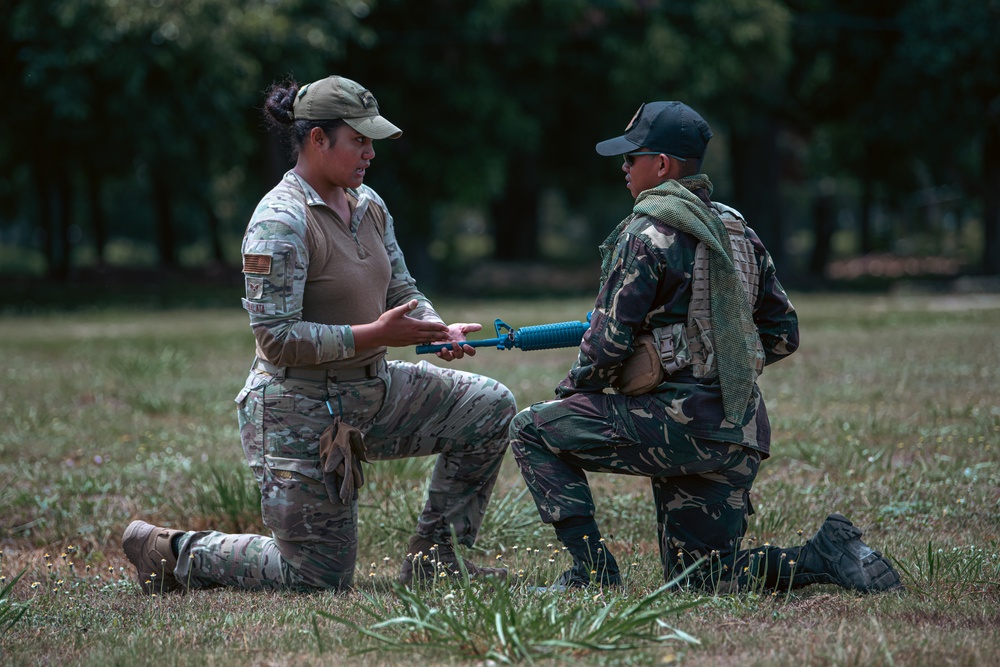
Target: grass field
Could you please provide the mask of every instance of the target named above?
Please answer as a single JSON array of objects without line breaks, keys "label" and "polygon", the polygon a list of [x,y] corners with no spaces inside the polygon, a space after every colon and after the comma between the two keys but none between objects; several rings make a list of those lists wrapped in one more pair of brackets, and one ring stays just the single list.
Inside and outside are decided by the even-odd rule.
[{"label": "grass field", "polygon": [[[998,665],[1000,656],[1000,294],[919,296],[794,296],[801,318],[802,349],[787,361],[768,368],[761,381],[774,427],[773,457],[764,464],[754,490],[750,536],[759,544],[797,545],[812,534],[830,511],[844,512],[866,531],[866,540],[898,563],[907,591],[866,597],[827,586],[711,597],[662,592],[654,520],[646,479],[592,475],[603,529],[629,576],[622,591],[539,596],[525,584],[550,578],[569,565],[550,529],[540,524],[509,454],[474,559],[505,562],[515,575],[513,587],[457,583],[407,593],[391,586],[422,499],[429,459],[374,464],[361,495],[360,556],[355,593],[281,594],[210,590],[151,598],[141,596],[120,548],[121,531],[134,517],[185,529],[260,531],[258,497],[238,443],[234,401],[254,352],[246,316],[241,310],[99,311],[0,318],[0,339],[7,350],[0,379],[0,664],[366,665],[546,663],[565,659],[591,664],[780,665]],[[526,353],[486,349],[460,367],[493,375],[513,390],[521,407],[548,398],[574,357],[571,349]],[[587,300],[563,301],[438,303],[446,319],[490,323],[498,316],[515,326],[582,318]],[[408,350],[397,350],[398,358],[416,359]]]}]

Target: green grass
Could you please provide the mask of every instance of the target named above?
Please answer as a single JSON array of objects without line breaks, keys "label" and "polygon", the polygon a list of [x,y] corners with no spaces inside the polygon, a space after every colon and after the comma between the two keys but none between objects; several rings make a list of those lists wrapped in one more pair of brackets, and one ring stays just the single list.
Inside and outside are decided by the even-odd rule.
[{"label": "green grass", "polygon": [[[680,601],[664,585],[641,597],[615,596],[602,605],[593,605],[591,594],[581,591],[571,595],[538,594],[535,588],[495,580],[473,581],[463,572],[462,577],[448,586],[448,595],[443,599],[415,588],[411,590],[397,583],[393,585],[391,601],[387,603],[382,596],[364,593],[356,606],[367,619],[361,622],[324,612],[317,614],[356,631],[362,636],[359,645],[350,652],[351,657],[381,651],[409,654],[418,653],[431,660],[443,654],[460,659],[484,659],[503,664],[528,663],[565,654],[600,654],[604,652],[624,652],[667,643],[699,644],[697,639],[670,626],[665,620],[699,605],[700,599]],[[317,647],[323,647],[322,633],[316,624]]]},{"label": "green grass", "polygon": [[[124,309],[0,316],[0,336],[7,350],[0,375],[0,658],[2,664],[330,664],[383,665],[583,662],[587,664],[780,665],[997,665],[1000,613],[1000,295],[798,296],[803,348],[788,360],[768,368],[761,380],[774,428],[773,457],[764,463],[753,492],[752,543],[800,545],[832,510],[845,513],[866,531],[867,540],[897,563],[907,592],[865,597],[828,586],[704,598],[663,592],[648,481],[637,478],[592,474],[603,531],[627,575],[624,589],[606,594],[537,595],[530,584],[551,580],[569,564],[549,528],[541,524],[509,455],[472,560],[504,563],[511,569],[511,587],[453,581],[408,593],[392,585],[419,508],[432,459],[379,462],[369,467],[361,494],[358,590],[350,594],[248,593],[218,589],[150,599],[140,595],[120,546],[121,532],[134,517],[180,528],[261,531],[256,489],[242,457],[233,402],[254,353],[245,313],[237,309],[151,311]],[[484,349],[458,367],[495,376],[513,390],[521,407],[549,397],[573,360],[573,350],[525,352]],[[583,299],[438,303],[449,320],[483,322],[491,338],[494,317],[516,326],[583,318],[590,305]],[[395,350],[397,358],[417,360],[410,350]]]}]

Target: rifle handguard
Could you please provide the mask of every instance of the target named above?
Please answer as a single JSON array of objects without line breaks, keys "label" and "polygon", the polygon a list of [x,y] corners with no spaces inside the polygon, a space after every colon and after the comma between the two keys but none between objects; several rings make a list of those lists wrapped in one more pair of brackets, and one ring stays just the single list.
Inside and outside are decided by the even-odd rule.
[{"label": "rifle handguard", "polygon": [[[476,347],[495,347],[500,350],[516,348],[526,351],[579,346],[584,334],[589,327],[590,314],[586,321],[571,321],[523,327],[515,330],[500,319],[495,319],[496,338],[463,342],[458,344]],[[416,346],[416,354],[434,353],[452,347],[452,343],[436,343]]]}]

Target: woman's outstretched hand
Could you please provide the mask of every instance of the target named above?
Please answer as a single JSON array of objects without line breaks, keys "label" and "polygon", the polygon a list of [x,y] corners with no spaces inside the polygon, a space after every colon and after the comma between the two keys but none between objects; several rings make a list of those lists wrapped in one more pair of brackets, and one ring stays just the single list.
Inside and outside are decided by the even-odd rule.
[{"label": "woman's outstretched hand", "polygon": [[481,323],[455,323],[448,326],[448,336],[439,340],[434,341],[434,343],[451,343],[452,347],[439,350],[436,355],[447,362],[456,359],[460,359],[467,355],[472,356],[476,355],[476,349],[469,345],[462,345],[463,342],[467,340],[466,334],[478,331],[482,329]]},{"label": "woman's outstretched hand", "polygon": [[420,320],[407,315],[417,307],[418,301],[414,299],[407,303],[384,312],[374,323],[352,326],[356,351],[382,346],[401,347],[432,343],[441,340],[448,340],[451,334],[448,326],[440,322]]}]

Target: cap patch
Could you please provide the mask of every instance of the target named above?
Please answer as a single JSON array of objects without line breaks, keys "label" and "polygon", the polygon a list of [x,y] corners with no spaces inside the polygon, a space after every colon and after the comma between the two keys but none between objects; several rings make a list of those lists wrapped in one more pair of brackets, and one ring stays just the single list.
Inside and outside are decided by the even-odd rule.
[{"label": "cap patch", "polygon": [[631,119],[625,129],[625,133],[632,129],[639,117],[640,117],[644,107],[646,103],[642,103]]},{"label": "cap patch", "polygon": [[270,255],[262,254],[245,254],[243,257],[243,273],[264,275],[269,274],[271,270],[271,263],[272,259]]},{"label": "cap patch", "polygon": [[365,109],[373,108],[377,109],[377,102],[375,98],[372,93],[367,90],[357,93],[360,100]]}]

